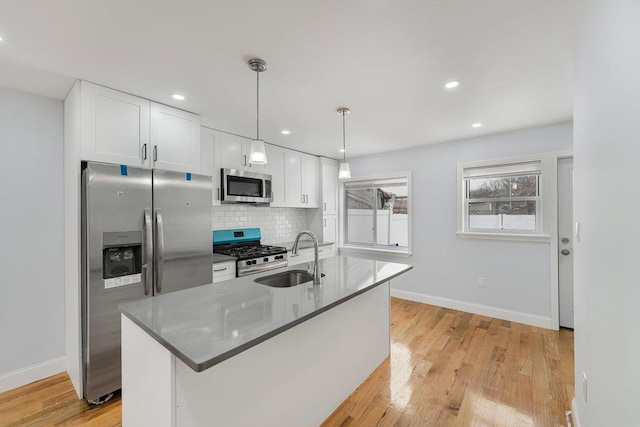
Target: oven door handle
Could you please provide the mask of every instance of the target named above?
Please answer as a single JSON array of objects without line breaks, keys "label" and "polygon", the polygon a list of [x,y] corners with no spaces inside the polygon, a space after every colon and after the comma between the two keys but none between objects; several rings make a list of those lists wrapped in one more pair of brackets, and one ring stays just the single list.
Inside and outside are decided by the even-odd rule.
[{"label": "oven door handle", "polygon": [[164,233],[163,220],[162,216],[161,209],[156,209],[156,260],[155,289],[156,293],[161,293],[163,284],[164,256]]},{"label": "oven door handle", "polygon": [[152,265],[153,267],[153,236],[152,225],[151,210],[147,207],[144,211],[144,228],[145,250],[145,264],[143,265],[144,279],[144,294],[148,296],[151,292],[153,276]]}]

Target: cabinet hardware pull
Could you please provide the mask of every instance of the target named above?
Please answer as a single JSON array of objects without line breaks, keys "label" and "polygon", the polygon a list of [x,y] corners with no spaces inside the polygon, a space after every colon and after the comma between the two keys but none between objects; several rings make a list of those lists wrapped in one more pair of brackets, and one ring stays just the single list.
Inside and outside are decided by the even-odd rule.
[{"label": "cabinet hardware pull", "polygon": [[220,200],[220,188],[217,188],[217,199],[215,200]]},{"label": "cabinet hardware pull", "polygon": [[145,144],[147,143],[143,144],[143,160],[146,160],[147,158],[147,144]]},{"label": "cabinet hardware pull", "polygon": [[323,202],[324,211],[328,210],[327,209],[327,203],[325,202]]},{"label": "cabinet hardware pull", "polygon": [[214,268],[213,272],[218,272],[223,271],[228,269],[228,267],[223,267],[225,268],[215,269]]},{"label": "cabinet hardware pull", "polygon": [[157,161],[158,157],[158,149],[157,145],[154,145],[153,160],[154,162]]},{"label": "cabinet hardware pull", "polygon": [[245,166],[246,168],[247,164],[247,156],[245,155],[243,156],[244,158],[243,166]]},{"label": "cabinet hardware pull", "polygon": [[326,217],[324,220],[324,226],[326,229],[327,224],[326,221]]}]

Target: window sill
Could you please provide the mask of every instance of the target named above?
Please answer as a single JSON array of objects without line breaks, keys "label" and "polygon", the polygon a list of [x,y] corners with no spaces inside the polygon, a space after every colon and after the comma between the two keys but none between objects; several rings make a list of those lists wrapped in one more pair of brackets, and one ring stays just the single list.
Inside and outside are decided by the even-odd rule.
[{"label": "window sill", "polygon": [[528,234],[506,233],[469,232],[458,232],[456,233],[460,238],[471,239],[500,240],[515,241],[522,241],[546,243],[550,242],[550,236],[546,234]]},{"label": "window sill", "polygon": [[353,252],[390,255],[400,257],[409,257],[413,254],[409,251],[402,251],[389,249],[375,248],[371,248],[356,246],[348,246],[344,245],[339,248],[341,252],[343,251],[348,253],[350,252],[355,253]]}]

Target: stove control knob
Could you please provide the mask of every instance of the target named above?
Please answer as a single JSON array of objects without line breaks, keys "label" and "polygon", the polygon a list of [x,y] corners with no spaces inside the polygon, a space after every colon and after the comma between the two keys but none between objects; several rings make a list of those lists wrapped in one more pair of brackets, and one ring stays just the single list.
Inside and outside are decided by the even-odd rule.
[{"label": "stove control knob", "polygon": [[252,264],[256,264],[256,260],[252,260],[251,262]]},{"label": "stove control knob", "polygon": [[264,262],[268,262],[269,260],[268,256],[267,258],[266,256],[263,260]]},{"label": "stove control knob", "polygon": [[251,265],[251,261],[246,261],[247,266],[248,265]]}]

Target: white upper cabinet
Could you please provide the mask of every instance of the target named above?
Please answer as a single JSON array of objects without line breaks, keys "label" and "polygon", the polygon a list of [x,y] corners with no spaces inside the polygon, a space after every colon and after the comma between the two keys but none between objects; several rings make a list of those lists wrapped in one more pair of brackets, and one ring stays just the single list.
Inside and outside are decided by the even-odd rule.
[{"label": "white upper cabinet", "polygon": [[270,206],[275,207],[286,207],[285,192],[286,185],[285,176],[285,149],[274,145],[266,144],[266,150],[268,162],[269,172],[272,176],[272,193],[273,199]]},{"label": "white upper cabinet", "polygon": [[318,157],[311,155],[291,150],[285,150],[285,202],[287,207],[296,207],[315,208],[319,207],[318,192]]},{"label": "white upper cabinet", "polygon": [[[221,168],[239,169],[262,173],[267,173],[267,165],[258,165],[250,163],[249,159],[251,140],[241,137],[221,132],[221,141],[220,145],[221,151]],[[269,162],[268,153],[267,158]]]},{"label": "white upper cabinet", "polygon": [[333,215],[337,214],[337,201],[338,173],[339,167],[337,161],[332,159],[322,158],[320,159],[321,164],[322,200],[322,206],[323,214],[328,215]]},{"label": "white upper cabinet", "polygon": [[151,166],[155,168],[185,172],[200,172],[200,117],[194,114],[152,102],[151,106],[150,139],[152,151],[151,156]]},{"label": "white upper cabinet", "polygon": [[221,179],[220,152],[220,132],[205,127],[201,127],[200,156],[200,174],[212,176],[212,202],[213,206],[221,204],[221,187],[220,183]]},{"label": "white upper cabinet", "polygon": [[302,193],[302,155],[300,152],[289,150],[285,150],[284,160],[285,164],[285,196],[286,206],[291,207],[302,207],[304,204],[304,197]]},{"label": "white upper cabinet", "polygon": [[312,208],[316,208],[320,206],[319,197],[319,183],[318,164],[319,160],[317,156],[306,154],[302,154],[302,192],[304,196],[304,207]]},{"label": "white upper cabinet", "polygon": [[81,86],[81,160],[95,161],[149,168],[158,168],[177,171],[200,173],[200,119],[197,115],[156,103],[118,91],[82,81]]},{"label": "white upper cabinet", "polygon": [[149,167],[150,151],[149,140],[150,124],[150,101],[90,83],[81,81],[81,160],[96,161],[142,167]]}]

